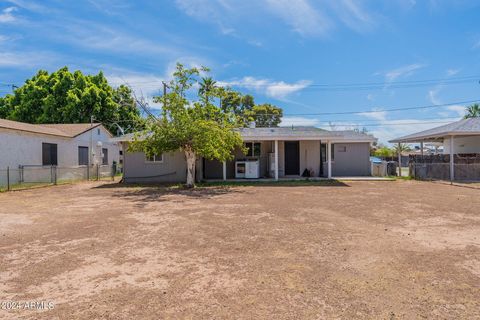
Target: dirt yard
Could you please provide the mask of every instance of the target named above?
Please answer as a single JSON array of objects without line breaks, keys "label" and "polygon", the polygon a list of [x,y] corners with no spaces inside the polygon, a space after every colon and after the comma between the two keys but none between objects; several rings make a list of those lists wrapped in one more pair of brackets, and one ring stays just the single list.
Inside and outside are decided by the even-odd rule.
[{"label": "dirt yard", "polygon": [[0,194],[0,318],[11,319],[277,319],[438,319],[480,319],[480,189],[414,181],[392,182],[350,182],[333,186],[294,186],[210,187],[190,191],[148,187],[124,187],[114,184],[87,183]]}]

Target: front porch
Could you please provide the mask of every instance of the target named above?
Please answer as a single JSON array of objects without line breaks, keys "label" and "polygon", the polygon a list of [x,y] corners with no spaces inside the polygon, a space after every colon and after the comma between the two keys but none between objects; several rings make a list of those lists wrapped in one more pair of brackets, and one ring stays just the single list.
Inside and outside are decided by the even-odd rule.
[{"label": "front porch", "polygon": [[344,176],[371,176],[369,156],[369,143],[361,142],[312,139],[298,139],[292,140],[245,140],[245,146],[247,150],[245,154],[240,150],[234,150],[234,160],[223,162],[202,159],[202,179],[208,181],[257,181],[300,180],[304,179],[321,180]]}]

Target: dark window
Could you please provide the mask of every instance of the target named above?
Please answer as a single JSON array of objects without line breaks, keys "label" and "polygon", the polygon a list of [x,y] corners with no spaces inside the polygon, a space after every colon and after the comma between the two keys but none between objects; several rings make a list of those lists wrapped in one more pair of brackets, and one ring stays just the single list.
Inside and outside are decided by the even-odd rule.
[{"label": "dark window", "polygon": [[108,163],[108,150],[107,148],[103,148],[102,151],[102,164],[104,165],[108,165],[109,161]]},{"label": "dark window", "polygon": [[123,150],[119,150],[119,154],[120,156],[123,155]]},{"label": "dark window", "polygon": [[97,128],[97,135],[100,135],[101,133],[99,128]]},{"label": "dark window", "polygon": [[[321,159],[325,162],[329,161],[328,160],[327,155],[327,144],[323,144],[322,142],[321,147]],[[335,151],[334,153],[335,148],[335,144],[331,144],[331,149],[332,153],[331,156],[331,160],[334,161],[334,159]]]},{"label": "dark window", "polygon": [[57,144],[47,143],[42,143],[42,165],[56,165],[58,164],[57,157]]},{"label": "dark window", "polygon": [[89,161],[89,156],[88,147],[80,146],[78,148],[78,164],[81,165],[88,165]]},{"label": "dark window", "polygon": [[261,154],[261,143],[253,143],[249,142],[244,144],[247,149],[247,151],[246,156],[251,157],[259,157]]}]

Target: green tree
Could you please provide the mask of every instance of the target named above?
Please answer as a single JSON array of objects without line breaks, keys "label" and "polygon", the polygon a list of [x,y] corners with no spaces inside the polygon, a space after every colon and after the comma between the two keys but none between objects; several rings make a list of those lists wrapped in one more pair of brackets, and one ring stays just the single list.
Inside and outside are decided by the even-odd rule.
[{"label": "green tree", "polygon": [[216,85],[216,81],[215,81],[210,77],[205,77],[201,79],[198,93],[200,97],[204,100],[205,104],[209,104],[209,97],[213,96],[217,87]]},{"label": "green tree", "polygon": [[9,112],[7,109],[6,98],[0,97],[0,118],[6,118]]},{"label": "green tree", "polygon": [[464,117],[465,119],[472,118],[480,117],[480,108],[479,104],[474,104],[466,108],[466,114]]},{"label": "green tree", "polygon": [[164,97],[156,97],[155,101],[166,101],[162,116],[159,120],[149,119],[145,130],[138,134],[130,146],[130,150],[145,152],[147,156],[180,150],[184,153],[187,164],[187,176],[186,187],[193,187],[195,182],[195,169],[196,161],[200,156],[210,160],[216,159],[222,161],[233,159],[232,151],[237,147],[242,148],[243,143],[240,135],[234,129],[237,125],[232,115],[211,103],[215,94],[214,90],[198,91],[197,101],[188,101],[186,92],[199,82],[198,78],[200,71],[206,70],[194,68],[187,69],[181,64],[177,64],[177,68],[173,79],[168,86],[173,90]]},{"label": "green tree", "polygon": [[261,127],[278,127],[281,121],[283,114],[283,110],[280,108],[270,104],[263,104],[259,105],[255,105],[251,110],[246,111],[246,115],[252,120],[250,121],[255,121],[256,126]]},{"label": "green tree", "polygon": [[394,150],[394,154],[398,155],[400,153],[411,151],[411,147],[407,144],[405,143],[401,143],[399,144],[395,144],[393,148]]},{"label": "green tree", "polygon": [[7,95],[4,99],[4,105],[1,109],[0,115],[8,119],[30,123],[89,123],[92,115],[96,121],[102,122],[107,128],[113,132],[117,131],[117,124],[134,129],[142,123],[139,111],[131,95],[131,90],[125,86],[121,86],[115,89],[110,86],[102,72],[95,75],[85,75],[80,71],[70,72],[66,66],[52,73],[42,70],[38,71],[36,75],[26,81],[24,85],[16,89],[12,95]]},{"label": "green tree", "polygon": [[392,149],[385,146],[382,146],[374,151],[373,155],[379,157],[390,157],[394,156],[394,152]]}]

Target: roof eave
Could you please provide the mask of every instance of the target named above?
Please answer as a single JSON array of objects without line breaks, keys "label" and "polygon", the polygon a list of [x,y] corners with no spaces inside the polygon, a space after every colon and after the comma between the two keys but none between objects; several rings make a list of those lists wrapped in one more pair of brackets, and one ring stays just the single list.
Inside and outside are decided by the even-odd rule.
[{"label": "roof eave", "polygon": [[438,140],[443,139],[450,136],[480,136],[480,131],[478,132],[445,132],[432,135],[417,136],[411,137],[407,136],[395,139],[388,141],[390,143],[413,143],[429,141]]}]

